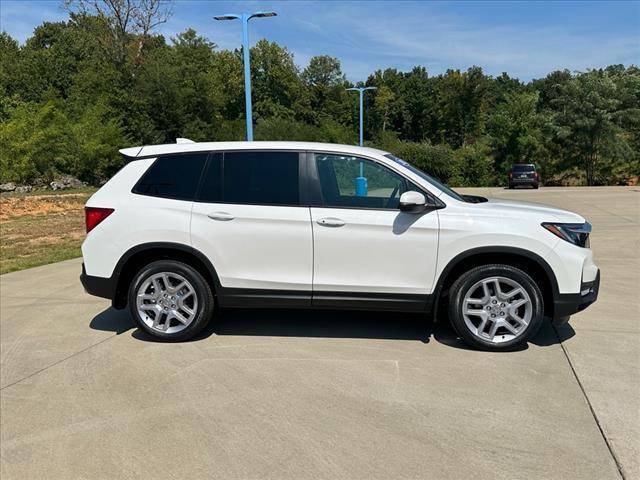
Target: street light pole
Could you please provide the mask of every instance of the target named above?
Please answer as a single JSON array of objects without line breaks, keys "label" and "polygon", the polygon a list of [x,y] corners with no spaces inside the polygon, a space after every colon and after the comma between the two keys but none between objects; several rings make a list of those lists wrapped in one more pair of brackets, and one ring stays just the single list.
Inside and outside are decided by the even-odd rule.
[{"label": "street light pole", "polygon": [[363,144],[363,97],[364,91],[369,90],[375,90],[377,87],[355,87],[351,88],[347,88],[346,90],[351,91],[359,91],[359,145],[362,146]]},{"label": "street light pole", "polygon": [[245,13],[241,15],[243,35],[243,59],[244,73],[245,95],[246,125],[246,129],[247,141],[253,141],[252,105],[251,75],[250,66],[250,52],[248,28],[248,22],[250,17]]},{"label": "street light pole", "polygon": [[[348,91],[359,91],[359,145],[363,147],[363,95],[365,90],[373,90],[377,87],[355,87],[351,88],[347,88]],[[359,165],[359,176],[355,180],[355,192],[356,196],[366,197],[368,194],[368,182],[366,177],[364,177],[364,162],[361,161]]]},{"label": "street light pole", "polygon": [[221,21],[239,19],[242,21],[243,38],[243,57],[244,73],[245,95],[246,121],[246,129],[247,141],[253,141],[252,105],[250,66],[250,53],[248,29],[248,23],[251,18],[260,18],[277,16],[277,12],[269,11],[264,12],[260,12],[236,14],[228,14],[214,17],[215,20]]}]

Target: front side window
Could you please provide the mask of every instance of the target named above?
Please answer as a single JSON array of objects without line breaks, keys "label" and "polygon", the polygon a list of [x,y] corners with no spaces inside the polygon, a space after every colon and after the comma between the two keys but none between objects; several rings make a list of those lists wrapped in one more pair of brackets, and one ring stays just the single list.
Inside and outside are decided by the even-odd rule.
[{"label": "front side window", "polygon": [[200,195],[200,201],[257,205],[299,205],[299,152],[264,152],[243,151],[212,155],[207,171],[203,180]]},{"label": "front side window", "polygon": [[315,153],[315,159],[324,205],[331,207],[360,208],[387,209],[397,209],[399,205],[399,198],[408,188],[408,182],[401,176],[383,166],[371,161],[352,156]]},{"label": "front side window", "polygon": [[200,153],[196,154],[169,155],[158,157],[131,191],[138,194],[183,200],[193,200],[197,189],[202,170],[206,162],[207,153]]}]

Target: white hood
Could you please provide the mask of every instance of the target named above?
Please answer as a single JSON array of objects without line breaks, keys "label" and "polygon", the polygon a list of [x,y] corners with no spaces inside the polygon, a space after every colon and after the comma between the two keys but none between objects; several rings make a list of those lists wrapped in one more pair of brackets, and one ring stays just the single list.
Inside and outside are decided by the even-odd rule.
[{"label": "white hood", "polygon": [[497,214],[501,212],[509,216],[517,216],[521,214],[537,214],[543,218],[547,218],[547,221],[555,221],[565,223],[585,223],[585,218],[575,213],[550,206],[536,203],[489,198],[487,203],[476,204],[480,207]]}]

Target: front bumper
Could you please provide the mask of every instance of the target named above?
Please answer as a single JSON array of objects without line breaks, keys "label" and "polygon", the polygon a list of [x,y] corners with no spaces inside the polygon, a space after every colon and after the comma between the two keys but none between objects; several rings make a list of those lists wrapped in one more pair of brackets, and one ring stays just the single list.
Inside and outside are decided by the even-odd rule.
[{"label": "front bumper", "polygon": [[595,280],[591,282],[583,282],[581,286],[580,293],[572,294],[559,294],[554,300],[554,307],[553,324],[557,326],[565,324],[571,315],[585,309],[597,300],[600,283],[600,271],[598,270]]}]

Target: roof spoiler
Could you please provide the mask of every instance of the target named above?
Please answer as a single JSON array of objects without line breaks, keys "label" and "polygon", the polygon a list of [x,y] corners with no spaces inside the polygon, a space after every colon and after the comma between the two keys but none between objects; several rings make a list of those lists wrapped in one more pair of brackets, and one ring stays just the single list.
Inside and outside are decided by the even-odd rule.
[{"label": "roof spoiler", "polygon": [[142,150],[143,146],[139,146],[137,147],[133,147],[121,149],[119,151],[125,158],[129,159],[133,159],[137,157]]},{"label": "roof spoiler", "polygon": [[[140,146],[136,147],[131,147],[118,150],[125,158],[130,159],[134,159],[138,157],[141,153],[144,146]],[[187,138],[176,138],[176,144],[191,144],[196,142]]]}]

